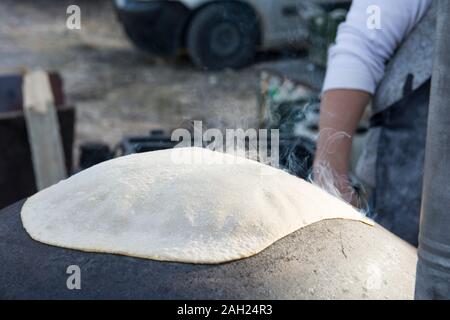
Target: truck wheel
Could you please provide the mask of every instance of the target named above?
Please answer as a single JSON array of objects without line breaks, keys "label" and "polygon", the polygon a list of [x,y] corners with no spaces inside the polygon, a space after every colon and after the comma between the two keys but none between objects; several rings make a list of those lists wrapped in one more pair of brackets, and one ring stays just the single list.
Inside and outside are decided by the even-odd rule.
[{"label": "truck wheel", "polygon": [[251,63],[255,55],[259,39],[259,29],[258,20],[252,9],[244,5],[228,3],[218,3],[209,5],[197,13],[194,17],[189,27],[187,34],[187,46],[189,54],[193,63],[199,67],[212,70],[218,70],[226,68],[238,68],[243,67]]}]

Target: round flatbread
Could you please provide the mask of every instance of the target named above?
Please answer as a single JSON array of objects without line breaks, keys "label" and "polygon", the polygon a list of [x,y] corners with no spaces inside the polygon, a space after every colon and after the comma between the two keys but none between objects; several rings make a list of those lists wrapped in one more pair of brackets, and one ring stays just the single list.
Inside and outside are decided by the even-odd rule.
[{"label": "round flatbread", "polygon": [[254,161],[200,148],[186,148],[137,154],[119,158],[96,165],[40,192],[28,199],[22,209],[21,216],[24,227],[33,239],[51,245],[92,252],[105,252],[165,261],[214,264],[249,257],[265,249],[276,241],[305,226],[326,219],[350,219],[368,222],[357,210],[313,185],[283,171]]}]

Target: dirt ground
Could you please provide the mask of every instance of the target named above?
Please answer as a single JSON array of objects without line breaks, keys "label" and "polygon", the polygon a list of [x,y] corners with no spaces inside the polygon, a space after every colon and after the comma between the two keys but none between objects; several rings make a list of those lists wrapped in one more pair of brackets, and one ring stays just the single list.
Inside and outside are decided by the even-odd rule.
[{"label": "dirt ground", "polygon": [[[185,120],[194,119],[203,120],[210,126],[231,128],[252,126],[256,121],[258,78],[256,67],[250,67],[244,70],[209,73],[196,70],[185,57],[169,62],[153,57],[134,48],[125,36],[113,10],[112,1],[106,0],[57,0],[1,0],[0,5],[0,67],[2,71],[23,68],[40,68],[58,71],[64,79],[66,95],[69,103],[77,106],[76,147],[86,141],[102,141],[114,146],[126,135],[145,134],[151,129],[162,128],[169,130],[180,126]],[[81,7],[82,30],[68,30],[66,26],[66,7],[71,4],[77,4]]]}]

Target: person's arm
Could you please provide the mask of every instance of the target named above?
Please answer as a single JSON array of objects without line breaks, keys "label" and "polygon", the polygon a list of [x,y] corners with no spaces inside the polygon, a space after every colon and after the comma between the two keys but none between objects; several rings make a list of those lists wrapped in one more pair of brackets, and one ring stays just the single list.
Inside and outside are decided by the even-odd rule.
[{"label": "person's arm", "polygon": [[344,200],[356,204],[353,189],[349,182],[348,177],[352,143],[352,138],[360,121],[365,109],[369,102],[371,95],[367,92],[356,90],[337,89],[325,92],[322,98],[320,122],[320,133],[318,141],[313,174],[315,183],[325,189],[336,188]]},{"label": "person's arm", "polygon": [[[355,204],[353,188],[349,185],[348,178],[351,151],[352,139],[362,115],[384,74],[386,62],[390,59],[398,46],[420,20],[430,5],[432,0],[397,0],[393,2],[389,0],[354,0],[345,23],[340,25],[335,45],[330,50],[327,71],[323,89],[320,120],[320,132],[314,164],[313,177],[315,183],[334,194],[340,194],[342,198]],[[381,29],[371,29],[367,27],[368,14],[367,9],[374,5],[380,9]]]}]

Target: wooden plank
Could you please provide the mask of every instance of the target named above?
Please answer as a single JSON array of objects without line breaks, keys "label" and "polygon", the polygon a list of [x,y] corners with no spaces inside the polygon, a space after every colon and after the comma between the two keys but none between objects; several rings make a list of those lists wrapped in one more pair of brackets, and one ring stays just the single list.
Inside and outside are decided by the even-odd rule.
[{"label": "wooden plank", "polygon": [[25,75],[23,84],[24,106],[24,111],[27,127],[27,131],[31,150],[33,166],[37,189],[41,190],[54,184],[67,177],[62,143],[57,115],[55,110],[54,101],[48,74],[42,71],[35,71]]}]

